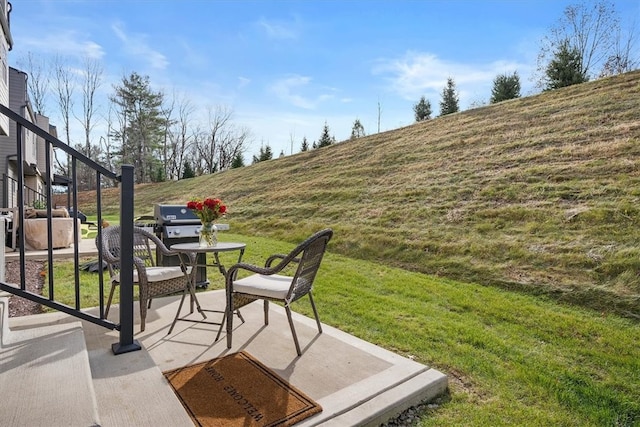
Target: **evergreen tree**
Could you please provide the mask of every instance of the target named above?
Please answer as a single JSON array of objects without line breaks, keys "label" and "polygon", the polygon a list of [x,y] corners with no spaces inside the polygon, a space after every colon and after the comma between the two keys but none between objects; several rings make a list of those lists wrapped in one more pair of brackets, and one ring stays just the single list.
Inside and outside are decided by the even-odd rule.
[{"label": "evergreen tree", "polygon": [[572,48],[568,40],[560,44],[553,57],[546,69],[546,85],[545,90],[551,90],[559,88],[581,83],[588,81],[588,77],[583,71],[580,54],[577,48]]},{"label": "evergreen tree", "polygon": [[186,179],[195,177],[195,173],[189,161],[185,161],[184,165],[183,176],[182,174],[182,179]]},{"label": "evergreen tree", "polygon": [[430,101],[426,100],[424,96],[422,96],[419,101],[419,102],[415,104],[413,108],[414,109],[415,119],[417,123],[421,121],[430,119],[431,113],[432,114]]},{"label": "evergreen tree", "polygon": [[155,176],[153,180],[153,182],[162,182],[166,181],[165,175],[164,172],[164,168],[160,165],[159,164],[156,170]]},{"label": "evergreen tree", "polygon": [[521,83],[517,72],[515,72],[511,75],[503,74],[498,76],[494,79],[490,103],[494,104],[506,100],[520,98]]},{"label": "evergreen tree", "polygon": [[271,147],[267,144],[263,153],[260,159],[261,161],[270,160],[273,158],[273,155]]},{"label": "evergreen tree", "polygon": [[304,152],[309,150],[309,145],[306,136],[302,138],[304,139],[303,140],[301,146],[301,152]]},{"label": "evergreen tree", "polygon": [[326,122],[325,123],[321,136],[318,142],[318,148],[328,146],[335,142],[335,138],[332,138],[329,134],[329,128]]},{"label": "evergreen tree", "polygon": [[260,147],[260,151],[258,156],[253,155],[253,162],[254,164],[262,161],[271,160],[273,156],[271,148],[268,144],[265,147],[264,145]]},{"label": "evergreen tree", "polygon": [[352,129],[351,135],[351,139],[362,137],[366,135],[365,132],[364,128],[359,119],[355,119]]},{"label": "evergreen tree", "polygon": [[237,153],[232,162],[231,167],[233,169],[243,167],[245,166],[244,161],[244,159],[241,153]]},{"label": "evergreen tree", "polygon": [[114,87],[115,93],[110,98],[118,111],[120,128],[114,130],[110,136],[120,142],[120,164],[130,164],[134,165],[136,183],[143,183],[151,181],[158,166],[162,166],[161,161],[162,157],[161,152],[165,134],[166,121],[162,112],[163,94],[151,90],[148,76],[143,77],[134,72],[128,77],[123,77],[121,84]]},{"label": "evergreen tree", "polygon": [[[609,0],[577,0],[572,4],[566,6],[562,16],[541,40],[537,63],[537,86],[546,90],[555,88],[554,82],[562,82],[566,86],[586,81],[593,76],[604,75],[618,71],[631,71],[627,67],[637,60],[637,51],[632,47],[636,38],[636,29],[634,24],[624,29],[620,23],[620,15],[616,10],[616,2]],[[568,54],[573,65],[563,71],[569,73],[549,80],[549,69],[551,61]],[[569,58],[563,58],[560,62],[569,60]],[[574,69],[579,64],[580,69]],[[616,64],[621,66],[618,70]]]},{"label": "evergreen tree", "polygon": [[443,116],[449,114],[454,113],[459,111],[459,99],[455,85],[454,81],[450,76],[447,80],[447,85],[443,90],[440,105],[440,115]]}]

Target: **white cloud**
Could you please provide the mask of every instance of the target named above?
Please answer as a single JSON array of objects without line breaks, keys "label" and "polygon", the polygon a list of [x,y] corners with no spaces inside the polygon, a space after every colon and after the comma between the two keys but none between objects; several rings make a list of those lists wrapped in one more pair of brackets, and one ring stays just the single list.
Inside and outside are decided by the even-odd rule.
[{"label": "white cloud", "polygon": [[239,76],[238,79],[238,89],[244,88],[245,87],[251,83],[251,79],[241,76]]},{"label": "white cloud", "polygon": [[28,36],[21,39],[20,44],[26,47],[25,51],[46,52],[51,52],[51,47],[56,45],[56,53],[65,56],[70,56],[87,57],[93,59],[101,59],[105,54],[103,47],[97,43],[90,40],[86,40],[85,37],[77,32],[69,30],[56,33],[48,32],[43,36],[32,37]]},{"label": "white cloud", "polygon": [[124,27],[121,23],[115,23],[111,28],[116,35],[123,43],[123,50],[131,56],[144,60],[150,64],[154,69],[166,69],[169,64],[167,57],[161,53],[151,48],[146,41],[147,36],[142,34],[126,34]]},{"label": "white cloud", "polygon": [[[407,52],[404,56],[397,58],[380,60],[372,71],[374,75],[387,76],[390,90],[407,100],[417,100],[423,95],[433,98],[439,97],[449,77],[453,78],[460,96],[461,107],[465,108],[463,104],[478,101],[470,98],[479,93],[485,93],[488,100],[493,82],[496,75],[518,71],[523,87],[525,82],[522,73],[529,74],[531,66],[513,61],[501,60],[483,64],[475,64],[443,60],[434,54],[421,52]],[[432,104],[436,100],[432,99]]]},{"label": "white cloud", "polygon": [[291,76],[278,80],[274,84],[270,86],[269,91],[273,93],[282,100],[300,108],[307,109],[314,109],[322,102],[333,98],[332,94],[323,93],[315,96],[305,95],[302,92],[309,92],[315,89],[310,85],[312,81],[311,77],[296,75]]},{"label": "white cloud", "polygon": [[295,22],[291,23],[277,22],[269,21],[262,17],[256,24],[266,33],[269,38],[282,40],[291,39],[295,39],[298,37],[298,33],[297,29],[298,24]]}]

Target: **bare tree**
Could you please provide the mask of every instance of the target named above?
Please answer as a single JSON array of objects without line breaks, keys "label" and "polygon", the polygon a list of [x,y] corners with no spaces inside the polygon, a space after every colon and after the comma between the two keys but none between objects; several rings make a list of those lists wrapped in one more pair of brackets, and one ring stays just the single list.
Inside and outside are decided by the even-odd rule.
[{"label": "bare tree", "polygon": [[611,55],[607,58],[600,76],[602,77],[625,73],[637,69],[640,64],[639,58],[633,56],[634,48],[637,40],[636,23],[635,21],[629,26],[630,30],[627,34],[623,34],[620,27],[614,37],[614,43]]},{"label": "bare tree", "polygon": [[209,109],[209,119],[208,128],[206,131],[194,133],[194,143],[196,155],[200,163],[196,163],[196,173],[201,174],[208,174],[231,168],[234,160],[246,150],[246,146],[251,136],[250,129],[236,126],[232,121],[233,112],[230,108],[217,106],[215,110]]},{"label": "bare tree", "polygon": [[[103,70],[100,63],[96,60],[88,57],[84,59],[81,84],[82,92],[82,116],[75,118],[80,122],[84,132],[84,146],[80,146],[83,153],[88,157],[97,160],[102,151],[100,146],[92,144],[91,137],[92,131],[96,124],[94,120],[96,113],[96,91],[101,87]],[[81,168],[82,174],[81,182],[85,183],[87,189],[94,189],[96,185],[94,176],[91,170],[87,168]]]},{"label": "bare tree", "polygon": [[189,158],[188,153],[195,138],[194,134],[190,127],[194,110],[193,106],[187,98],[183,98],[173,103],[177,103],[177,116],[171,123],[171,127],[168,133],[168,143],[165,154],[166,174],[167,179],[179,179],[183,168],[185,164],[185,159]]},{"label": "bare tree", "polygon": [[85,58],[84,63],[82,86],[82,117],[79,119],[83,127],[85,139],[84,143],[88,154],[90,154],[91,144],[91,132],[95,126],[93,119],[96,113],[96,93],[102,83],[102,78],[103,70],[101,65],[97,60],[89,58]]},{"label": "bare tree", "polygon": [[222,141],[224,135],[231,120],[232,113],[229,108],[217,106],[214,111],[210,107],[208,112],[209,122],[208,124],[209,128],[207,132],[206,137],[202,139],[202,143],[198,146],[198,150],[202,164],[202,173],[209,174],[217,172],[219,165],[219,158],[218,154]]},{"label": "bare tree", "polygon": [[251,131],[246,127],[240,127],[233,125],[231,125],[223,140],[220,148],[219,165],[219,170],[226,170],[232,167],[234,159],[243,154],[251,137]]},{"label": "bare tree", "polygon": [[46,96],[49,86],[49,79],[50,79],[45,62],[42,58],[35,56],[32,52],[28,52],[26,58],[18,62],[19,66],[25,70],[29,76],[27,83],[30,98],[35,111],[41,115],[45,115]]},{"label": "bare tree", "polygon": [[[114,115],[116,120],[121,119],[121,116],[114,111],[115,106],[113,103],[109,103],[108,111],[106,116],[107,132],[106,136],[100,136],[99,143],[104,155],[105,167],[110,170],[114,171],[116,167],[116,163],[115,161],[119,150],[112,138],[113,135],[118,133],[118,128],[114,128]],[[122,128],[122,123],[120,122],[119,128]]]},{"label": "bare tree", "polygon": [[293,152],[293,148],[295,137],[295,132],[291,132],[289,133],[290,143],[290,153],[292,156]]},{"label": "bare tree", "polygon": [[594,74],[594,70],[604,68],[606,62],[611,55],[615,45],[615,35],[621,31],[618,17],[614,4],[604,0],[595,2],[584,2],[567,6],[560,20],[543,39],[540,52],[538,56],[538,86],[544,86],[545,82],[544,76],[548,65],[554,57],[556,53],[563,44],[567,44],[567,48],[578,53],[581,68],[580,73],[589,79]]},{"label": "bare tree", "polygon": [[[55,77],[55,90],[63,124],[63,131],[68,145],[72,146],[70,131],[70,120],[73,108],[73,99],[75,84],[75,79],[66,60],[57,54],[53,61],[53,70]],[[67,153],[66,164],[63,165],[57,155],[56,150],[56,160],[57,166],[63,175],[70,176],[69,169],[71,161],[70,155]]]},{"label": "bare tree", "polygon": [[162,114],[164,118],[163,134],[161,150],[161,169],[162,181],[167,180],[169,173],[169,158],[172,157],[171,148],[171,128],[175,121],[172,117],[176,101],[174,93],[168,104],[164,104],[162,110]]}]

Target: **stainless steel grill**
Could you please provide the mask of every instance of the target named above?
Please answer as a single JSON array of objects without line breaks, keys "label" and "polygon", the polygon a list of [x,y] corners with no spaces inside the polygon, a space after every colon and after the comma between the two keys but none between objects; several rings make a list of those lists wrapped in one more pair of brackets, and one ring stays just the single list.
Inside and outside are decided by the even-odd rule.
[{"label": "stainless steel grill", "polygon": [[[168,205],[156,204],[154,207],[155,229],[155,233],[163,242],[168,247],[174,244],[181,243],[189,243],[198,242],[201,225],[200,219],[190,210],[184,205]],[[179,256],[164,256],[160,253],[156,251],[156,257],[157,265],[168,266],[173,266],[180,265]],[[206,266],[197,267],[196,274],[196,287],[206,288],[209,283],[206,273]],[[206,264],[206,254],[200,253],[197,259],[198,264]]]}]

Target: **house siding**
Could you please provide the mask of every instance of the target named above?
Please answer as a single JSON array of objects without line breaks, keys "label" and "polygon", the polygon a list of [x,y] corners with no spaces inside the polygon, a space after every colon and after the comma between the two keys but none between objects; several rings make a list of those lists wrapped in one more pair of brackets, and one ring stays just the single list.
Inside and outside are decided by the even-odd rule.
[{"label": "house siding", "polygon": [[[8,53],[11,49],[13,43],[10,31],[9,18],[9,8],[7,0],[0,0],[0,26],[2,30],[0,33],[0,103],[6,106],[9,104],[9,76]],[[9,118],[0,114],[0,135],[9,135],[10,131]]]},{"label": "house siding", "polygon": [[[18,114],[48,131],[49,127],[49,119],[45,116],[40,116],[37,120],[37,115],[33,113],[28,100],[26,74],[25,72],[9,67],[9,108]],[[16,123],[11,120],[9,128],[9,136],[0,136],[0,166],[3,174],[17,181],[17,140]],[[44,154],[42,154],[42,163],[39,162],[38,145],[42,146],[43,153],[45,144],[43,140],[24,128],[22,134],[23,144],[22,148],[24,165],[37,165],[40,172],[46,175],[44,160]],[[14,207],[17,200],[17,190],[11,180],[2,183],[5,189],[2,193],[2,207]],[[25,176],[25,185],[37,191],[42,192],[44,185],[43,176],[30,174],[30,176]]]},{"label": "house siding", "polygon": [[[54,161],[54,152],[52,144],[47,144],[43,138],[37,137],[36,142],[36,158],[37,156],[36,164],[44,179],[50,182],[53,180],[53,168],[47,168],[46,157],[47,145],[49,149],[51,163]],[[50,121],[48,117],[36,113],[36,122],[38,126],[52,134],[52,126],[50,126]]]}]

